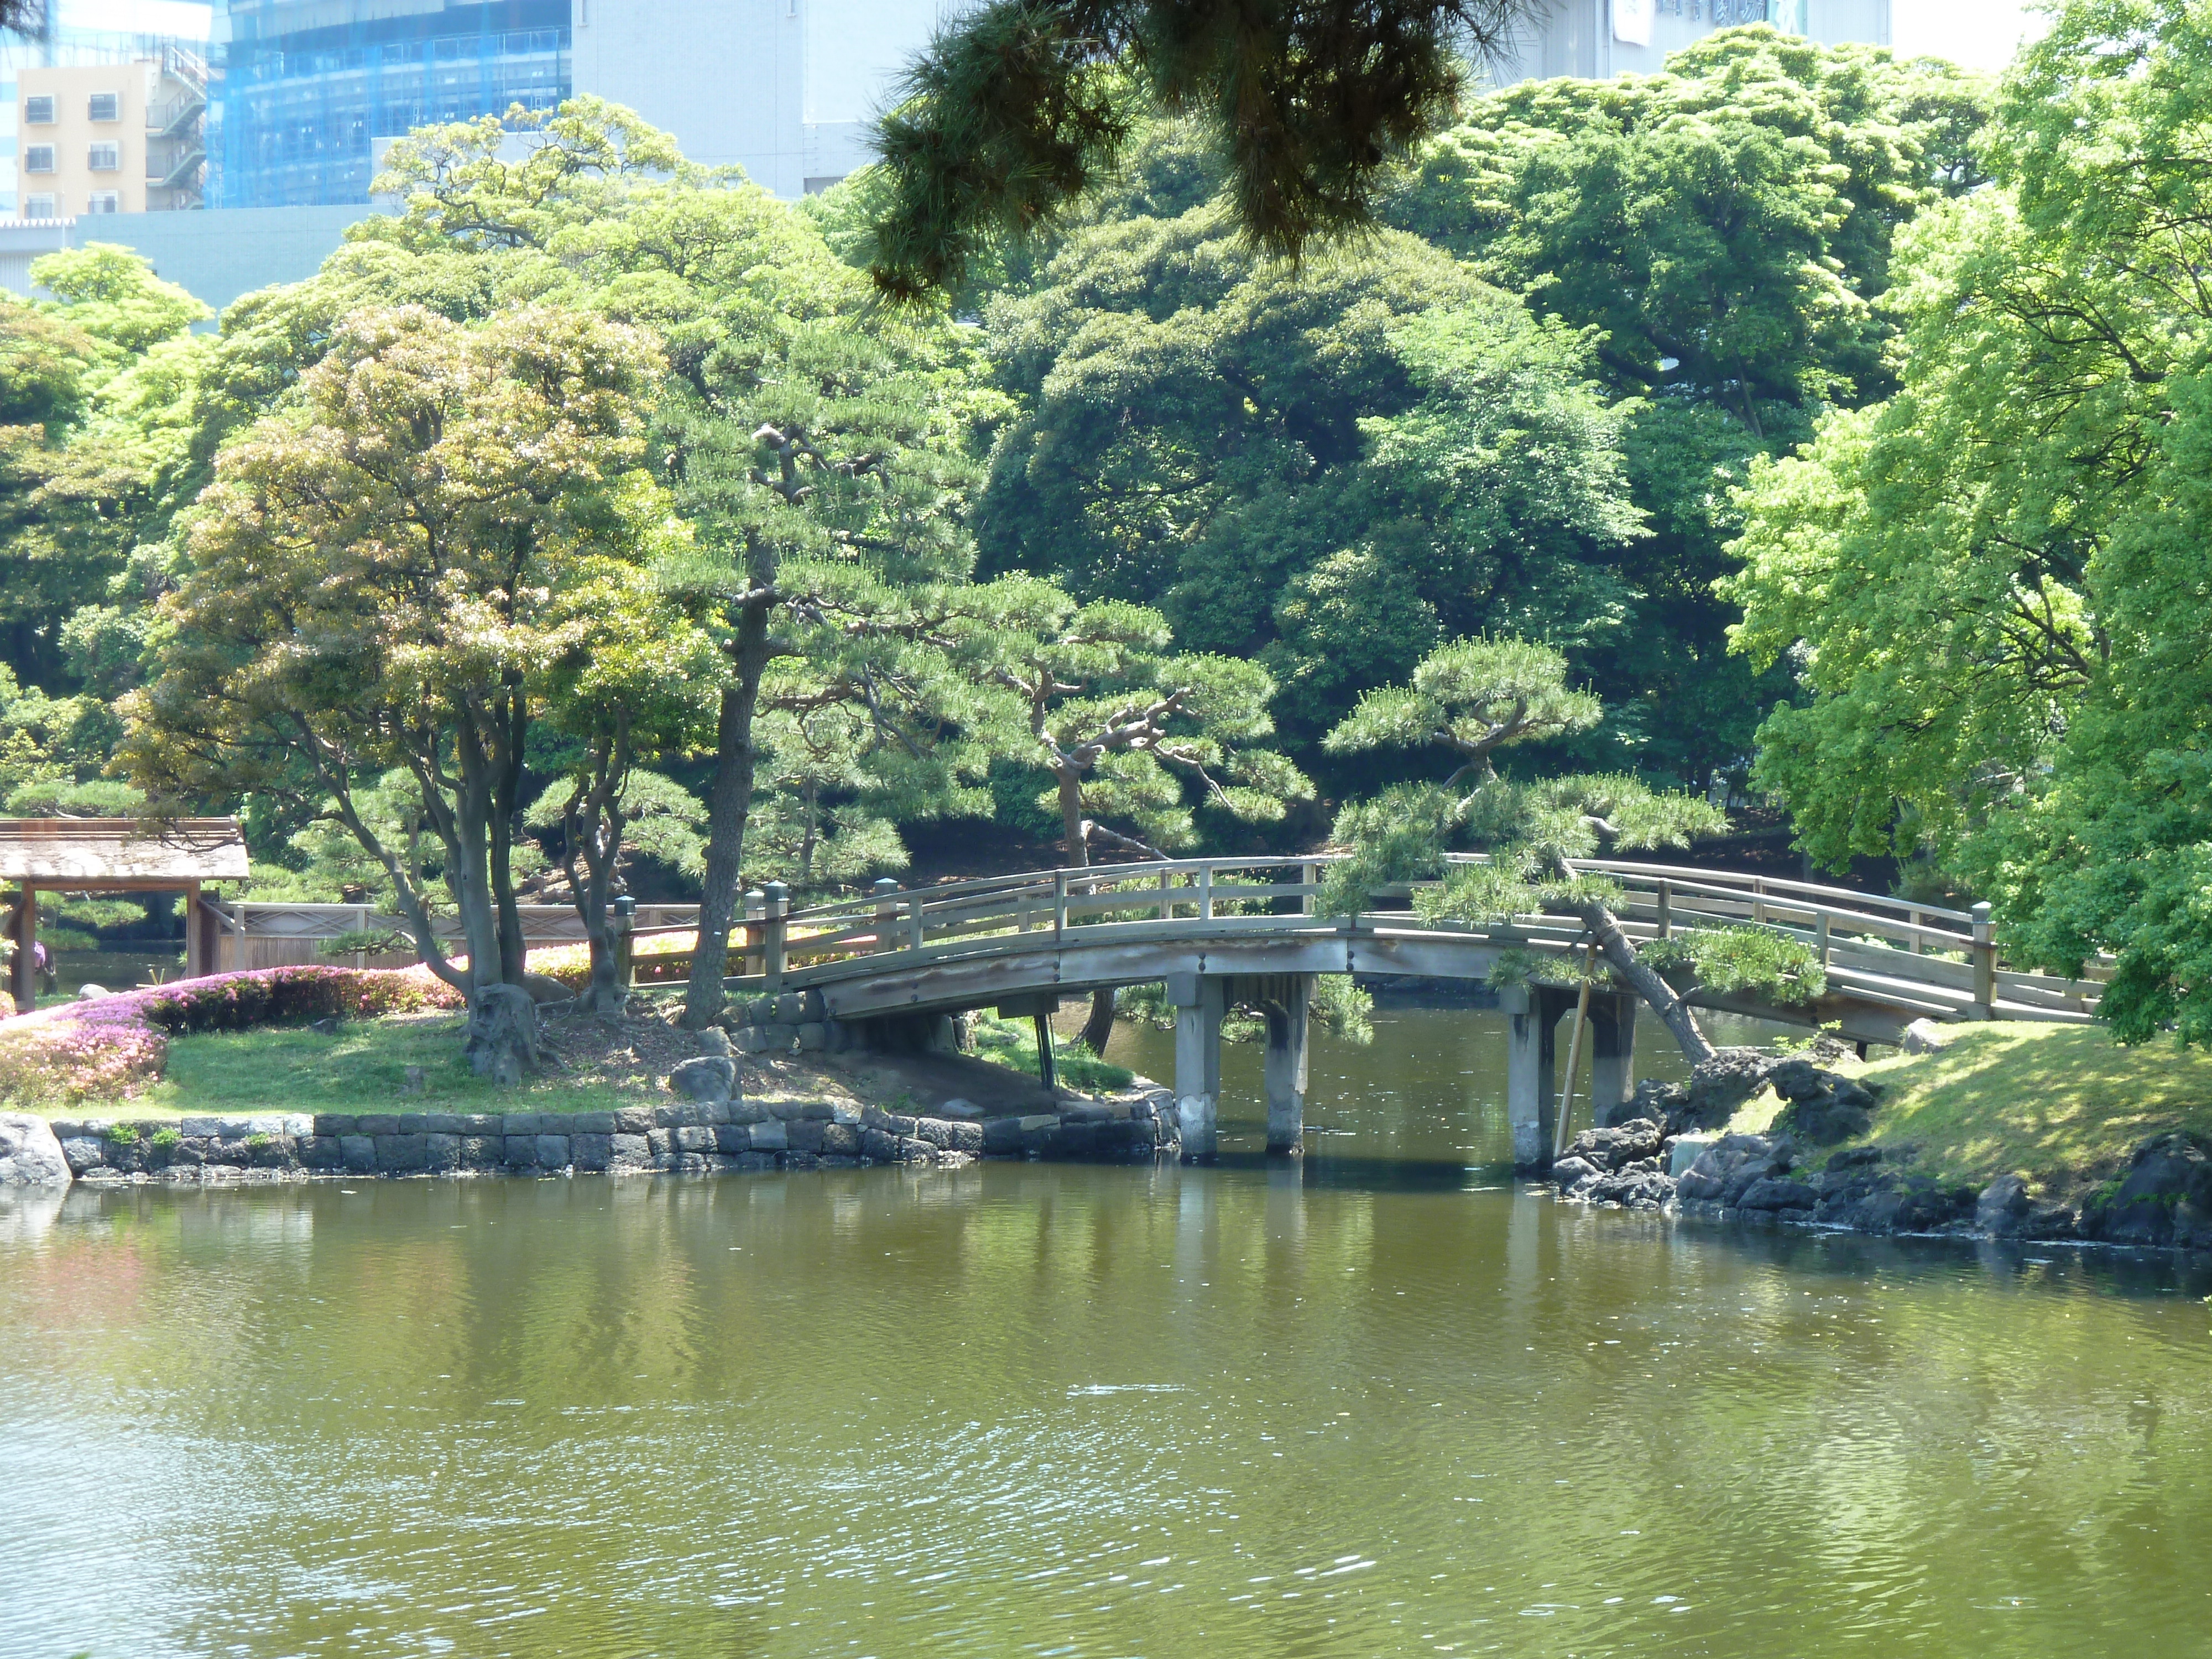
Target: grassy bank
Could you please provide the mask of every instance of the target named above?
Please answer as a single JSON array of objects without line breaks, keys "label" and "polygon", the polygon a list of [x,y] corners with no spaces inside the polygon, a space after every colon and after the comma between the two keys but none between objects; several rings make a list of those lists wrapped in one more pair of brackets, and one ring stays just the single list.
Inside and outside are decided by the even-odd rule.
[{"label": "grassy bank", "polygon": [[1963,1027],[1942,1053],[1895,1057],[1844,1068],[1885,1087],[1869,1143],[1920,1146],[1918,1167],[1941,1178],[1984,1182],[2007,1172],[2045,1177],[2109,1172],[2150,1136],[2179,1129],[2212,1136],[2212,1054],[2161,1041],[2136,1048],[2121,1047],[2104,1028],[2006,1022]]}]

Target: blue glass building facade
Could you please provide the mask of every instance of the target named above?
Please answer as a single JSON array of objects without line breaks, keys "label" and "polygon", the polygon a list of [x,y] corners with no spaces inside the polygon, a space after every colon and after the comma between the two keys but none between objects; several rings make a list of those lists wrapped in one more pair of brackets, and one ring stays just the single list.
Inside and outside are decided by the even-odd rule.
[{"label": "blue glass building facade", "polygon": [[211,205],[240,208],[367,203],[380,143],[421,125],[504,113],[511,105],[547,109],[569,95],[572,80],[570,0],[492,0],[466,4],[430,0],[230,0],[218,4],[210,140]]}]

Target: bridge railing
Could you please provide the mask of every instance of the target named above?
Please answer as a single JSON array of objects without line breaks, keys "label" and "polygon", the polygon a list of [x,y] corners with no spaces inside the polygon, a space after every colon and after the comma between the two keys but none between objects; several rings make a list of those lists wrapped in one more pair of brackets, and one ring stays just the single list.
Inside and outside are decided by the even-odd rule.
[{"label": "bridge railing", "polygon": [[[906,890],[886,880],[870,894],[793,910],[775,886],[747,896],[744,925],[732,942],[725,982],[738,992],[780,991],[787,974],[811,981],[866,970],[864,959],[896,951],[902,968],[979,953],[1059,945],[1107,925],[1121,935],[1228,934],[1317,927],[1488,933],[1548,951],[1576,948],[1580,927],[1571,917],[1527,915],[1487,931],[1460,923],[1426,924],[1388,908],[1326,921],[1312,913],[1330,855],[1154,860],[982,878]],[[1817,951],[1833,983],[1936,1009],[2009,1006],[2063,1018],[2085,1015],[2102,991],[2098,968],[2079,981],[2012,970],[2002,964],[1984,906],[1967,911],[1784,878],[1613,860],[1573,860],[1574,868],[1608,876],[1622,889],[1620,918],[1632,938],[1653,940],[1692,928],[1749,924],[1800,938]],[[637,983],[671,983],[689,975],[689,952],[638,956]],[[1405,903],[1410,888],[1378,890],[1379,902]]]}]

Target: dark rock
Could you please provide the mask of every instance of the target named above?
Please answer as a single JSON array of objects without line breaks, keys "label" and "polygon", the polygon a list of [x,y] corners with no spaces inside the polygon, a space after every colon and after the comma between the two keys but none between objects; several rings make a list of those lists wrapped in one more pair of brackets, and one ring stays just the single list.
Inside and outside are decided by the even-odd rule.
[{"label": "dark rock", "polygon": [[720,1028],[711,1026],[698,1033],[698,1041],[702,1055],[727,1058],[732,1053],[727,1033]]},{"label": "dark rock", "polygon": [[566,1134],[540,1133],[535,1139],[535,1161],[538,1167],[549,1170],[564,1169],[569,1164],[570,1138]]},{"label": "dark rock", "polygon": [[1600,1170],[1616,1170],[1628,1164],[1656,1155],[1662,1143],[1662,1125],[1658,1121],[1640,1117],[1613,1127],[1584,1131],[1577,1136],[1570,1149],[1570,1155],[1581,1159]]},{"label": "dark rock", "polygon": [[666,1082],[671,1092],[687,1099],[708,1102],[727,1102],[736,1086],[735,1062],[725,1056],[704,1055],[684,1060],[672,1069]]},{"label": "dark rock", "polygon": [[356,1133],[356,1118],[350,1115],[316,1114],[313,1121],[313,1133],[319,1136],[337,1137]]},{"label": "dark rock", "polygon": [[425,1114],[412,1113],[399,1115],[398,1133],[404,1134],[423,1133],[432,1132]]},{"label": "dark rock", "polygon": [[1022,1119],[1018,1116],[1002,1116],[988,1120],[981,1126],[983,1150],[990,1154],[1006,1154],[1018,1152],[1023,1145]]},{"label": "dark rock", "polygon": [[924,1117],[916,1119],[912,1136],[934,1147],[947,1149],[951,1146],[953,1125],[945,1120]]},{"label": "dark rock", "polygon": [[752,1151],[788,1151],[790,1145],[788,1126],[781,1121],[772,1121],[752,1126],[747,1131]]},{"label": "dark rock", "polygon": [[460,1138],[454,1134],[441,1133],[426,1133],[427,1167],[433,1171],[449,1172],[460,1167]]},{"label": "dark rock", "polygon": [[534,1137],[540,1130],[540,1115],[536,1113],[509,1113],[501,1115],[497,1133],[506,1138]]},{"label": "dark rock", "polygon": [[611,1168],[613,1159],[611,1134],[605,1133],[583,1133],[569,1137],[571,1163],[579,1171],[590,1172],[604,1171]]},{"label": "dark rock", "polygon": [[[342,1151],[339,1138],[334,1135],[317,1134],[301,1139],[299,1144],[300,1160],[304,1167],[314,1170],[334,1170],[342,1166]],[[181,1150],[180,1146],[172,1149],[173,1162],[175,1152]]]},{"label": "dark rock", "polygon": [[[962,1121],[951,1122],[948,1151],[980,1155],[983,1150],[982,1126],[977,1122]],[[1150,1146],[1152,1139],[1150,1125],[1146,1125],[1145,1144]]]},{"label": "dark rock", "polygon": [[868,1127],[860,1131],[859,1139],[862,1156],[874,1162],[889,1163],[897,1161],[898,1138],[886,1130]]},{"label": "dark rock", "polygon": [[386,1173],[409,1173],[424,1170],[428,1164],[428,1136],[422,1134],[394,1134],[374,1137],[377,1168]]},{"label": "dark rock", "polygon": [[356,1119],[354,1133],[362,1136],[373,1137],[400,1133],[397,1115],[364,1115]]},{"label": "dark rock", "polygon": [[510,1134],[503,1137],[501,1161],[507,1167],[522,1169],[536,1167],[538,1138],[534,1131],[529,1133]]},{"label": "dark rock", "polygon": [[833,1121],[822,1126],[823,1142],[821,1151],[824,1157],[848,1159],[859,1158],[861,1151],[861,1133],[856,1127]]},{"label": "dark rock", "polygon": [[712,1127],[702,1126],[686,1126],[672,1130],[675,1150],[684,1152],[706,1152],[716,1150],[716,1131]]},{"label": "dark rock", "polygon": [[422,1126],[425,1133],[456,1136],[474,1132],[462,1115],[452,1114],[427,1114],[422,1116]]},{"label": "dark rock", "polygon": [[1671,1125],[1676,1117],[1686,1110],[1691,1093],[1684,1085],[1648,1079],[1638,1082],[1630,1099],[1601,1107],[1595,1115],[1598,1127],[1616,1127],[1640,1118],[1663,1125]]},{"label": "dark rock", "polygon": [[826,1123],[818,1120],[803,1119],[785,1123],[784,1127],[789,1148],[795,1153],[819,1154],[824,1148]]},{"label": "dark rock", "polygon": [[1768,1176],[1750,1183],[1735,1200],[1737,1207],[1752,1210],[1775,1211],[1814,1209],[1819,1196],[1813,1188],[1802,1182]]},{"label": "dark rock", "polygon": [[342,1165],[348,1174],[374,1174],[377,1166],[375,1143],[374,1137],[365,1134],[350,1134],[340,1137]]},{"label": "dark rock", "polygon": [[1644,1163],[1613,1172],[1600,1173],[1579,1188],[1574,1195],[1577,1200],[1639,1210],[1660,1210],[1675,1196],[1676,1182],[1654,1166]]},{"label": "dark rock", "polygon": [[2177,1132],[2155,1137],[2137,1147],[2125,1176],[2093,1194],[2080,1216],[2082,1237],[2114,1243],[2197,1248],[2212,1247],[2212,1160],[2203,1141]]},{"label": "dark rock", "polygon": [[1575,1196],[1579,1188],[1597,1179],[1604,1171],[1600,1166],[1579,1156],[1570,1155],[1553,1161],[1550,1173],[1560,1197]]},{"label": "dark rock", "polygon": [[616,1115],[613,1112],[583,1112],[572,1115],[569,1120],[569,1131],[572,1135],[611,1135],[617,1128]]},{"label": "dark rock", "polygon": [[749,1128],[744,1125],[726,1124],[715,1127],[713,1132],[716,1151],[726,1155],[736,1155],[750,1151],[751,1145]]},{"label": "dark rock", "polygon": [[610,1169],[638,1169],[649,1166],[653,1155],[647,1137],[640,1133],[617,1133],[610,1137]]},{"label": "dark rock", "polygon": [[1772,1066],[1765,1080],[1789,1104],[1775,1127],[1811,1145],[1832,1145],[1864,1135],[1871,1127],[1877,1099],[1874,1092],[1856,1081],[1818,1066],[1805,1059],[1792,1058]]},{"label": "dark rock", "polygon": [[615,1127],[613,1133],[623,1135],[643,1136],[656,1127],[653,1108],[632,1106],[617,1109],[614,1114]]},{"label": "dark rock", "polygon": [[1713,1129],[1723,1127],[1736,1110],[1765,1086],[1767,1070],[1776,1063],[1772,1057],[1748,1048],[1719,1049],[1713,1059],[1693,1066],[1686,1100],[1678,1116],[1671,1114],[1667,1121],[1668,1133],[1678,1133],[1688,1129]]},{"label": "dark rock", "polygon": [[655,1161],[674,1155],[677,1150],[674,1141],[674,1129],[667,1127],[656,1127],[647,1132],[645,1139]]},{"label": "dark rock", "polygon": [[459,1158],[462,1167],[472,1169],[493,1169],[501,1165],[504,1151],[504,1139],[495,1134],[465,1134],[459,1138]]},{"label": "dark rock", "polygon": [[915,1119],[911,1116],[885,1113],[872,1104],[862,1108],[861,1126],[897,1137],[910,1137],[914,1133]]},{"label": "dark rock", "polygon": [[106,1160],[106,1146],[100,1137],[79,1134],[59,1140],[59,1149],[72,1176],[81,1177],[89,1170],[104,1167]]},{"label": "dark rock", "polygon": [[2025,1179],[2015,1173],[1998,1176],[1978,1197],[1974,1221],[1978,1229],[1996,1237],[2012,1237],[2030,1210],[2032,1203]]},{"label": "dark rock", "polygon": [[1878,1146],[1863,1146],[1839,1151],[1831,1155],[1826,1165],[1826,1170],[1832,1172],[1876,1166],[1883,1161],[1884,1149]]}]

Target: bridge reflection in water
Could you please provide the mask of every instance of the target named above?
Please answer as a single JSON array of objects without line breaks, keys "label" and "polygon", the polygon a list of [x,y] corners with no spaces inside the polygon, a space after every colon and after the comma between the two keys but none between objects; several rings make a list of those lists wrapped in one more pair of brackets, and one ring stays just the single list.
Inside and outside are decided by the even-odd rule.
[{"label": "bridge reflection in water", "polygon": [[[1382,908],[1346,915],[1315,915],[1325,857],[1170,860],[996,877],[907,891],[885,880],[867,897],[792,911],[780,884],[748,896],[746,925],[726,988],[740,996],[817,992],[830,1018],[866,1027],[982,1007],[1041,1018],[1066,999],[1103,988],[1161,981],[1176,1013],[1174,1079],[1186,1157],[1210,1158],[1218,1148],[1221,1021],[1231,1006],[1255,1006],[1267,1018],[1267,1142],[1271,1152],[1296,1152],[1303,1140],[1312,977],[1322,973],[1488,981],[1507,951],[1564,957],[1583,950],[1589,938],[1573,918],[1532,914],[1498,926],[1421,920],[1407,908],[1409,889],[1378,889],[1369,899]],[[2110,964],[2075,981],[2008,967],[1984,904],[1966,912],[1819,884],[1703,868],[1593,859],[1572,861],[1576,872],[1605,874],[1620,886],[1622,931],[1640,943],[1715,927],[1753,927],[1802,941],[1825,968],[1826,989],[1798,1004],[1690,988],[1692,1004],[1810,1027],[1832,1024],[1854,1042],[1896,1042],[1914,1019],[2088,1021]],[[1506,1093],[1516,1162],[1540,1163],[1552,1146],[1558,1018],[1579,995],[1572,988],[1532,984],[1500,988],[1498,1003],[1508,1019]],[[1589,994],[1593,1103],[1601,1109],[1628,1098],[1634,1086],[1638,998],[1601,982]],[[687,955],[638,957],[637,983],[669,983],[689,974]]]}]

